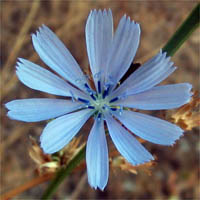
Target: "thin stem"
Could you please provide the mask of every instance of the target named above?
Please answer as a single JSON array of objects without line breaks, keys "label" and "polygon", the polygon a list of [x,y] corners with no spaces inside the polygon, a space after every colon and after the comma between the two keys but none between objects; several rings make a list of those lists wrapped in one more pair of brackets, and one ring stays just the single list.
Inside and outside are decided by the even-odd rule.
[{"label": "thin stem", "polygon": [[197,5],[192,11],[186,19],[182,24],[177,30],[171,38],[163,48],[163,51],[166,52],[167,52],[168,56],[173,56],[176,52],[181,46],[196,29],[200,24],[200,4],[197,4]]}]

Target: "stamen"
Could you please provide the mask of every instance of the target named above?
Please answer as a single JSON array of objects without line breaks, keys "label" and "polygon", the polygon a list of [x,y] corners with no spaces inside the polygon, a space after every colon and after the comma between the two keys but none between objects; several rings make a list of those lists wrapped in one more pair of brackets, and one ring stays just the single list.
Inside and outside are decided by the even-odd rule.
[{"label": "stamen", "polygon": [[90,89],[90,88],[86,82],[84,85],[86,88],[87,89],[91,90]]},{"label": "stamen", "polygon": [[107,86],[103,93],[103,98],[104,98],[108,95],[109,91],[111,85],[107,85]]},{"label": "stamen", "polygon": [[114,102],[120,99],[118,98],[120,97],[116,97],[112,99],[108,102],[110,103]]},{"label": "stamen", "polygon": [[90,93],[91,98],[94,100],[96,100],[96,96],[95,98],[94,93]]},{"label": "stamen", "polygon": [[90,95],[93,100],[96,100],[95,96],[93,95],[97,94],[89,87],[87,83],[84,84],[84,85],[87,91]]},{"label": "stamen", "polygon": [[101,119],[102,113],[98,113],[98,116],[97,117],[99,121]]},{"label": "stamen", "polygon": [[112,111],[116,111],[118,109],[116,108],[111,108]]},{"label": "stamen", "polygon": [[87,108],[91,109],[95,109],[95,107],[93,106],[87,106]]},{"label": "stamen", "polygon": [[84,103],[89,104],[90,102],[90,101],[80,98],[78,98],[78,100]]},{"label": "stamen", "polygon": [[98,81],[98,93],[101,93],[101,83],[102,82]]},{"label": "stamen", "polygon": [[116,84],[116,81],[112,78],[114,77],[109,76],[108,78],[108,82],[106,83],[104,87],[105,87],[104,93],[103,94],[103,98],[105,98],[108,94],[111,87],[112,86]]}]

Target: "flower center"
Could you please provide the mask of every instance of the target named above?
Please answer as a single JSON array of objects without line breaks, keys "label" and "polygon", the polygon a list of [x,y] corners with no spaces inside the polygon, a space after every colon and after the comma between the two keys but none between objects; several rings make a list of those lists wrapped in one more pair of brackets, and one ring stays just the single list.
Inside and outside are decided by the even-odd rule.
[{"label": "flower center", "polygon": [[108,106],[109,106],[109,102],[105,99],[101,97],[103,96],[100,94],[98,94],[97,98],[91,102],[91,106],[94,106],[97,111],[102,113],[104,109]]},{"label": "flower center", "polygon": [[97,83],[97,91],[92,90],[88,84],[86,83],[84,84],[85,88],[86,91],[91,98],[90,100],[86,99],[79,98],[75,99],[85,104],[84,107],[90,109],[94,109],[95,111],[94,115],[97,119],[101,119],[103,116],[104,112],[108,112],[107,111],[112,113],[114,111],[118,112],[121,114],[123,110],[123,107],[121,106],[117,106],[113,103],[119,99],[119,97],[114,97],[114,98],[110,100],[109,95],[112,84],[105,84],[105,85],[102,89],[101,87],[101,83],[99,80]]}]

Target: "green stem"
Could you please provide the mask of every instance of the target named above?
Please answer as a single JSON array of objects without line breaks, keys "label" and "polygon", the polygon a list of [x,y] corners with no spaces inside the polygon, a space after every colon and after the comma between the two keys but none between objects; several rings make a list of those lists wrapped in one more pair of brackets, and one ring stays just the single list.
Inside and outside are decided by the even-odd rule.
[{"label": "green stem", "polygon": [[[199,25],[200,24],[199,17],[200,4],[198,4],[193,10],[183,23],[164,47],[163,50],[167,52],[168,56],[173,56],[180,47],[184,42]],[[85,151],[86,147],[85,144],[82,148],[76,155],[69,163],[66,167],[59,170],[55,177],[50,184],[45,192],[42,197],[42,199],[50,199],[51,197],[58,187],[73,170],[85,157]]]},{"label": "green stem", "polygon": [[177,30],[171,38],[163,48],[163,51],[166,52],[167,52],[168,56],[173,56],[176,52],[187,39],[192,33],[200,24],[200,4],[197,4],[197,5],[192,11],[190,14],[182,24]]},{"label": "green stem", "polygon": [[74,157],[68,164],[65,168],[61,168],[57,173],[55,177],[49,185],[47,189],[44,193],[42,197],[43,200],[50,199],[51,197],[58,187],[65,179],[78,165],[85,157],[85,155],[86,145],[84,145]]}]

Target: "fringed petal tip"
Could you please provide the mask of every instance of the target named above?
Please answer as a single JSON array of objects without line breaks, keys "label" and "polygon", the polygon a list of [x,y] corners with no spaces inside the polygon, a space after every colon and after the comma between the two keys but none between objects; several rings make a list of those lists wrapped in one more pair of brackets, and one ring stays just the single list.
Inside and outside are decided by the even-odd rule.
[{"label": "fringed petal tip", "polygon": [[19,113],[14,111],[8,111],[7,113],[7,117],[11,119],[12,120],[14,120],[26,122],[31,122],[25,118],[27,117],[24,118],[21,118],[21,116],[19,116]]},{"label": "fringed petal tip", "polygon": [[36,42],[37,37],[36,33],[37,33],[37,31],[34,33],[31,34],[32,42],[33,44],[35,40]]},{"label": "fringed petal tip", "polygon": [[159,145],[164,146],[162,145],[171,147],[175,146],[178,141],[182,136],[183,138],[184,132],[184,130],[179,127],[177,125],[177,128],[179,128],[179,133],[177,133],[176,137],[172,140],[169,142],[165,144],[156,144]]},{"label": "fringed petal tip", "polygon": [[171,144],[165,146],[171,146],[171,147],[175,146],[180,138],[183,137],[184,133],[184,130],[180,128],[182,131],[180,134]]},{"label": "fringed petal tip", "polygon": [[90,13],[99,12],[103,13],[104,12],[108,13],[109,12],[113,13],[112,12],[110,8],[107,9],[105,8],[103,9],[94,9],[90,10]]},{"label": "fringed petal tip", "polygon": [[137,27],[139,30],[140,33],[140,24],[137,22],[131,19],[129,15],[128,17],[125,13],[122,18],[120,19],[122,19],[129,22],[131,25],[135,25],[136,27],[133,28],[136,28]]},{"label": "fringed petal tip", "polygon": [[37,30],[33,33],[31,33],[32,38],[34,35],[37,36],[38,32],[39,34],[41,30],[47,29],[51,30],[48,28],[49,27],[44,24],[40,25],[42,26],[39,26]]},{"label": "fringed petal tip", "polygon": [[194,92],[192,90],[193,87],[192,84],[188,83],[184,83],[187,84],[187,89],[189,96],[188,101],[185,103],[189,103],[191,99],[191,98],[194,94]]},{"label": "fringed petal tip", "polygon": [[26,59],[20,58],[21,57],[17,58],[17,61],[15,66],[16,70],[17,71],[23,67],[24,67],[24,65],[26,61]]},{"label": "fringed petal tip", "polygon": [[9,109],[10,105],[10,104],[12,101],[5,103],[4,106],[6,109],[11,110]]},{"label": "fringed petal tip", "polygon": [[18,120],[16,119],[15,118],[12,114],[12,111],[8,111],[6,115],[8,115],[6,116],[12,120]]},{"label": "fringed petal tip", "polygon": [[183,105],[184,105],[190,102],[191,99],[194,93],[192,90],[193,87],[192,84],[188,83],[182,83],[180,84],[184,85],[185,89],[185,93],[187,97]]},{"label": "fringed petal tip", "polygon": [[18,64],[23,63],[24,63],[24,60],[26,59],[19,57],[17,58],[18,62],[16,63],[20,63]]},{"label": "fringed petal tip", "polygon": [[100,16],[101,14],[101,18],[102,17],[106,15],[112,17],[112,13],[111,9],[100,9],[96,10],[98,9],[92,9],[94,10],[90,10],[90,12],[88,16],[88,19],[92,17],[95,17],[96,15]]},{"label": "fringed petal tip", "polygon": [[8,108],[8,111],[6,115],[6,116],[12,120],[19,120],[17,119],[16,118],[14,114],[12,110],[11,112],[12,106],[12,105],[14,101],[11,101],[5,104],[4,105],[7,110]]},{"label": "fringed petal tip", "polygon": [[[191,92],[192,88],[193,88],[192,84],[188,83],[185,83],[185,85],[186,85],[189,92]],[[194,92],[190,93],[193,94],[193,93]]]},{"label": "fringed petal tip", "polygon": [[[92,15],[101,15],[106,14],[112,16],[112,12],[110,8],[108,9],[97,9],[99,10],[95,9],[91,10],[90,11],[88,18]],[[139,23],[138,23],[133,20],[131,20],[130,16],[127,16],[127,14],[124,14],[121,19],[126,20],[132,22],[132,24],[136,25],[140,30],[140,26]],[[44,26],[46,27],[45,24]]]},{"label": "fringed petal tip", "polygon": [[102,187],[100,186],[94,186],[92,185],[88,182],[91,187],[92,188],[96,190],[98,190],[98,189],[102,191],[103,192],[106,186],[106,185]]},{"label": "fringed petal tip", "polygon": [[[129,162],[130,164],[132,164],[133,166],[139,166],[139,165],[143,165],[152,161],[154,161],[156,159],[150,154],[151,155],[151,158],[145,160],[142,162],[135,163],[135,162],[134,163]],[[128,162],[128,161],[127,161]]]},{"label": "fringed petal tip", "polygon": [[[52,31],[48,28],[49,27],[44,24],[42,24],[38,29],[36,32],[36,36],[38,36],[40,34],[45,34],[45,30],[46,31]],[[48,32],[46,32],[46,33],[47,33]]]},{"label": "fringed petal tip", "polygon": [[[10,113],[12,111],[9,110],[6,115],[7,117],[13,120],[15,120]],[[7,109],[8,109],[8,108],[7,107]]]},{"label": "fringed petal tip", "polygon": [[10,102],[4,104],[4,106],[7,110],[8,108],[8,111],[6,115],[7,117],[13,120],[15,120],[12,116],[10,112],[11,112],[10,109],[11,111],[12,103],[14,101],[10,101]]}]

